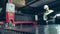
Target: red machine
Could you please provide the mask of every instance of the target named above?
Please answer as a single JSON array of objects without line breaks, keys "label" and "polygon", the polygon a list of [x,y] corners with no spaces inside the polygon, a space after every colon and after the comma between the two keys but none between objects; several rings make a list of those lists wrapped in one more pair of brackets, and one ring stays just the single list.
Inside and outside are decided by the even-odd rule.
[{"label": "red machine", "polygon": [[9,23],[11,20],[13,24],[14,21],[14,17],[15,11],[15,6],[12,2],[12,0],[8,0],[8,2],[6,6],[6,23]]}]

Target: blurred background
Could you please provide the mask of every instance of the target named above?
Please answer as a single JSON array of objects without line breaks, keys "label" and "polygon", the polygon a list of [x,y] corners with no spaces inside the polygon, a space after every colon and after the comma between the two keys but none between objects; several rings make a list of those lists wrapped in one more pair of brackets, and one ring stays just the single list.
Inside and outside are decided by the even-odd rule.
[{"label": "blurred background", "polygon": [[[25,32],[25,30],[28,30],[29,32],[26,33],[23,33],[23,34],[57,34],[57,31],[55,27],[60,27],[58,26],[60,24],[60,15],[59,15],[55,18],[55,21],[52,22],[52,21],[47,24],[46,21],[43,20],[43,17],[45,12],[45,10],[44,10],[44,5],[48,5],[49,6],[49,9],[54,10],[54,13],[48,15],[48,21],[50,19],[52,20],[53,16],[55,16],[55,15],[60,14],[60,0],[12,0],[12,3],[15,4],[15,16],[14,16],[15,18],[14,18],[14,21],[19,21],[19,23],[15,24],[17,29],[16,30],[18,31],[17,29],[22,27],[22,29],[19,29],[19,30],[22,30],[21,32],[19,31],[20,33],[16,33],[19,34],[23,31]],[[4,22],[6,21],[6,3],[8,3],[8,0],[0,0],[0,21],[3,21]],[[33,33],[29,33],[31,28],[33,29],[31,31],[35,31]],[[49,33],[44,33],[44,31],[46,30],[46,31],[50,31]],[[20,24],[22,20],[22,22],[27,23],[27,24]],[[37,26],[38,29],[36,30],[36,29],[34,29]],[[51,33],[51,31],[50,30],[53,30],[53,32]],[[4,30],[1,29],[1,31],[4,31],[5,32]],[[10,31],[10,30],[5,31],[7,32],[7,31]],[[5,33],[5,34],[8,34],[8,33]],[[35,17],[37,15],[37,17]],[[33,24],[35,24],[34,26]],[[53,29],[55,29],[54,31]],[[39,33],[36,33],[39,32]],[[38,19],[36,20],[36,19]],[[29,24],[29,23],[31,23]],[[32,24],[32,23],[34,23]],[[46,28],[48,28],[46,29]],[[38,31],[38,30],[40,30]],[[48,25],[48,26],[47,26]],[[24,28],[25,28],[25,29]],[[24,29],[24,30],[23,29]],[[45,30],[44,30],[45,29]],[[14,32],[14,31],[13,31]],[[36,32],[35,32],[36,31]],[[10,33],[10,32],[9,32]],[[55,32],[56,32],[56,33]]]}]

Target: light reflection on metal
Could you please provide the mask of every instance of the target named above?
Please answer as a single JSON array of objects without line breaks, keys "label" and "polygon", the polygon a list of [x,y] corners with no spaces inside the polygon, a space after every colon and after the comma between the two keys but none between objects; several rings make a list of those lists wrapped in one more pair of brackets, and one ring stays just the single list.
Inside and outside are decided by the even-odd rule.
[{"label": "light reflection on metal", "polygon": [[60,16],[60,14],[55,15],[58,16]]},{"label": "light reflection on metal", "polygon": [[57,34],[60,34],[60,28],[59,24],[56,28],[57,30]]},{"label": "light reflection on metal", "polygon": [[41,0],[35,3],[30,5],[32,7],[42,6],[43,5],[49,3],[56,1],[57,0]]},{"label": "light reflection on metal", "polygon": [[2,9],[3,8],[0,8],[0,14]]},{"label": "light reflection on metal", "polygon": [[31,2],[27,3],[27,5],[36,1],[37,0],[32,0]]}]

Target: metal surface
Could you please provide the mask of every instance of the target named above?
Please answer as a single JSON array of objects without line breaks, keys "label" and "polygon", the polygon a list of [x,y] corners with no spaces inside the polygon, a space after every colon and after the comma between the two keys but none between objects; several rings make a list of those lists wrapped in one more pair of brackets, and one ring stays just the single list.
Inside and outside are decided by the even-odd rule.
[{"label": "metal surface", "polygon": [[[7,27],[9,28],[0,29],[0,33],[5,34],[60,34],[59,31],[60,33],[60,25],[41,25],[37,26],[29,27],[18,28],[14,27],[16,28],[11,27],[13,28]],[[38,28],[38,29],[37,30],[37,28]]]},{"label": "metal surface", "polygon": [[42,6],[42,5],[50,3],[55,1],[57,0],[41,0],[35,3],[30,5],[32,7]]}]

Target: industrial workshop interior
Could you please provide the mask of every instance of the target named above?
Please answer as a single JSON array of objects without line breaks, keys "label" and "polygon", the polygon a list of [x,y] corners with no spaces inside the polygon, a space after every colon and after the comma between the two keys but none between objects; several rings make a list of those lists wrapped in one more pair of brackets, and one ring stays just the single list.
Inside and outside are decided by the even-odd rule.
[{"label": "industrial workshop interior", "polygon": [[0,34],[60,34],[60,0],[0,0]]}]

